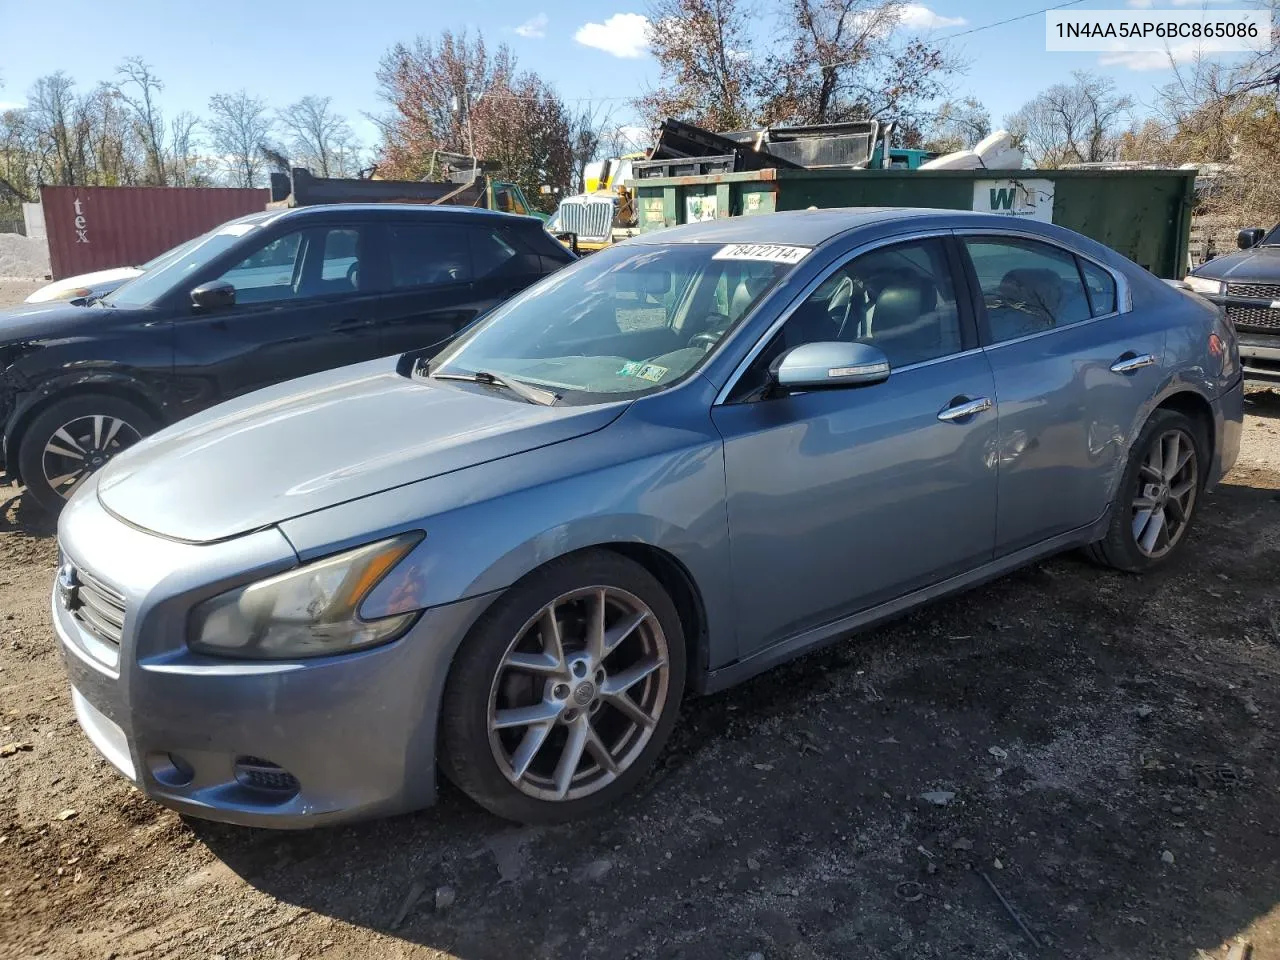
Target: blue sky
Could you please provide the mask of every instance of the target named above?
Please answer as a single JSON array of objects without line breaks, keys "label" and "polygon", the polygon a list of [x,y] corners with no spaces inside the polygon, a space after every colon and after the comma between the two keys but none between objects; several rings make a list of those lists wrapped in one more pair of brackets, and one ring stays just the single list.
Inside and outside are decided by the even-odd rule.
[{"label": "blue sky", "polygon": [[[203,112],[210,94],[245,88],[279,107],[309,93],[330,95],[369,144],[375,128],[360,115],[380,111],[374,75],[380,56],[394,43],[444,28],[482,30],[490,43],[508,42],[521,66],[539,71],[570,102],[589,98],[612,106],[616,123],[633,120],[626,100],[657,82],[656,64],[643,48],[644,0],[584,4],[558,0],[485,0],[470,3],[385,0],[363,7],[348,0],[313,0],[297,5],[232,0],[189,5],[169,0],[59,0],[60,29],[53,31],[47,6],[27,0],[0,0],[0,22],[5,25],[4,59],[0,61],[0,103],[19,103],[35,77],[62,69],[86,87],[110,75],[123,56],[141,54],[165,82],[165,109]],[[1153,90],[1171,78],[1168,68],[1151,69],[1162,57],[1130,57],[1117,64],[1091,53],[1045,53],[1045,15],[1037,15],[946,42],[970,62],[966,72],[954,82],[955,95],[975,95],[989,107],[996,122],[1041,89],[1082,68],[1101,70],[1140,102],[1151,102]],[[910,5],[904,28],[938,39],[1048,7],[1054,0],[925,0]],[[1186,8],[1220,0],[1083,0],[1080,10],[1128,7]],[[756,0],[760,7],[772,6],[777,0]],[[771,26],[762,16],[761,30]]]}]

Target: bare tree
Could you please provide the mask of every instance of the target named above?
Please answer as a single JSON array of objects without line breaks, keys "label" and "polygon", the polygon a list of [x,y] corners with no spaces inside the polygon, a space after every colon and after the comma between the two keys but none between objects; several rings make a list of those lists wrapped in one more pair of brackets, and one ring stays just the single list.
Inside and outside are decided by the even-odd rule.
[{"label": "bare tree", "polygon": [[635,101],[635,105],[654,126],[666,117],[680,118],[714,129],[724,130],[749,126],[757,118],[763,65],[753,53],[755,42],[751,33],[757,10],[746,0],[651,0],[649,7],[648,42],[661,70],[662,85]]},{"label": "bare tree", "polygon": [[280,112],[279,121],[290,141],[293,164],[305,166],[322,177],[349,175],[354,172],[353,163],[358,167],[358,143],[346,120],[332,109],[332,98],[308,95]]},{"label": "bare tree", "polygon": [[771,92],[764,106],[764,119],[770,122],[824,123],[867,118],[891,118],[910,130],[919,130],[927,120],[924,107],[945,93],[945,77],[961,68],[961,62],[938,46],[920,38],[900,39],[897,32],[910,7],[906,0],[791,0],[780,28],[788,49],[770,56],[768,73],[773,79]]},{"label": "bare tree", "polygon": [[241,187],[256,187],[267,161],[260,146],[270,138],[274,124],[263,99],[251,96],[243,89],[232,93],[216,94],[210,98],[208,124],[212,147],[224,166],[229,180],[233,185]]},{"label": "bare tree", "polygon": [[1119,153],[1123,121],[1135,104],[1130,96],[1117,94],[1113,80],[1084,71],[1076,71],[1070,84],[1056,84],[1042,92],[1005,120],[1006,126],[1039,166],[1057,166],[1072,162],[1097,162],[1115,159]]},{"label": "bare tree", "polygon": [[168,183],[168,172],[166,162],[166,125],[158,100],[164,85],[140,56],[128,57],[116,70],[118,78],[115,90],[132,112],[136,132],[144,150],[146,161],[146,181],[152,185],[164,185]]},{"label": "bare tree", "polygon": [[971,96],[958,100],[948,100],[941,105],[923,131],[922,148],[943,154],[970,148],[990,134],[992,130],[990,114],[980,102]]}]

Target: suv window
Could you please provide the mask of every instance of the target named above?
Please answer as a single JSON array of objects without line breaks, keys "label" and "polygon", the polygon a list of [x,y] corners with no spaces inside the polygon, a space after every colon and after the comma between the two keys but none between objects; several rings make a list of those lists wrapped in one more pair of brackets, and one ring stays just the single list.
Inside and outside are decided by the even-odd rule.
[{"label": "suv window", "polygon": [[237,303],[268,303],[308,297],[338,295],[359,290],[359,230],[352,228],[328,228],[321,227],[291,232],[267,242],[217,278],[236,287]]},{"label": "suv window", "polygon": [[1017,238],[962,238],[975,270],[986,308],[992,342],[998,343],[1086,320],[1093,316],[1076,257],[1072,253],[1045,243]]},{"label": "suv window", "polygon": [[475,275],[476,279],[489,278],[495,279],[538,275],[542,273],[542,264],[538,254],[516,231],[500,227],[468,227]]},{"label": "suv window", "polygon": [[299,274],[303,235],[302,231],[296,231],[271,240],[233,266],[217,279],[235,286],[238,303],[251,303],[268,302],[296,297],[295,284]]},{"label": "suv window", "polygon": [[465,228],[456,224],[415,222],[389,224],[388,235],[391,287],[397,289],[440,285],[469,281],[472,276],[471,263],[466,241]]}]

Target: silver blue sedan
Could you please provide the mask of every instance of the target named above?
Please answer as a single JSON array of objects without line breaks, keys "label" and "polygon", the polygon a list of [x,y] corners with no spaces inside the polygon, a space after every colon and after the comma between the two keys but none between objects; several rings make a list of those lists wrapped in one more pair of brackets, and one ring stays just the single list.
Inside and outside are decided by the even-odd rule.
[{"label": "silver blue sedan", "polygon": [[1101,245],[1054,225],[943,210],[862,209],[801,212],[706,222],[635,238],[552,275],[478,321],[441,354],[369,362],[262,390],[185,421],[131,448],[80,489],[60,518],[61,566],[51,604],[81,726],[102,754],[153,798],[186,813],[248,825],[298,827],[422,808],[434,800],[438,768],[487,809],[520,822],[562,821],[597,809],[633,789],[665,745],[686,692],[712,692],[918,605],[1056,552],[1084,546],[1102,563],[1139,574],[1172,560],[1184,544],[1204,494],[1235,462],[1242,423],[1241,369],[1234,335],[1211,303],[1165,284]]}]

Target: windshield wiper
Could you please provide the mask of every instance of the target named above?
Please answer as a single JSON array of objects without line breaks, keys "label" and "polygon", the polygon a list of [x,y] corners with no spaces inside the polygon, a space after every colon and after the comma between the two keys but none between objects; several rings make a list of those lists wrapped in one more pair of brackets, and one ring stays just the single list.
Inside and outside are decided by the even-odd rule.
[{"label": "windshield wiper", "polygon": [[488,371],[476,371],[472,373],[439,373],[429,374],[430,378],[445,380],[453,380],[480,383],[486,385],[501,387],[514,393],[529,402],[541,405],[552,405],[562,398],[559,394],[531,386],[515,379],[507,379]]}]

